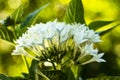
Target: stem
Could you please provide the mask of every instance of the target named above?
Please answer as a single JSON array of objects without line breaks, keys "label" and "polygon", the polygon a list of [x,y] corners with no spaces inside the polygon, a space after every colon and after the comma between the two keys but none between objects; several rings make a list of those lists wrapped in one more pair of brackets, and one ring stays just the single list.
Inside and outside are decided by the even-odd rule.
[{"label": "stem", "polygon": [[74,75],[75,80],[79,80],[81,68],[81,66],[79,65],[73,64],[75,65],[72,65],[71,69]]},{"label": "stem", "polygon": [[38,72],[37,70],[37,74],[41,75],[42,76],[47,80],[51,80],[39,70]]},{"label": "stem", "polygon": [[66,65],[67,64],[69,64],[70,60],[70,58],[68,59],[63,63],[62,62],[62,67]]},{"label": "stem", "polygon": [[56,68],[54,63],[51,59],[51,62],[53,66],[54,70],[56,70]]},{"label": "stem", "polygon": [[77,47],[75,45],[73,55],[73,59],[75,59],[77,50]]}]

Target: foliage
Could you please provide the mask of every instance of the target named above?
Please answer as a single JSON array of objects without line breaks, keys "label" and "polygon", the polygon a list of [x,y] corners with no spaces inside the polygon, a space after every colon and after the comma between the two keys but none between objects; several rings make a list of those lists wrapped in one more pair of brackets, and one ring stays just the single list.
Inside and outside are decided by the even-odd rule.
[{"label": "foliage", "polygon": [[75,22],[79,23],[80,21],[81,24],[85,24],[84,15],[84,10],[82,2],[82,0],[71,0],[71,2],[70,2],[65,15],[65,20],[67,23],[71,23]]},{"label": "foliage", "polygon": [[86,80],[119,80],[120,78],[119,76],[103,76],[101,77],[88,79]]},{"label": "foliage", "polygon": [[[62,70],[51,70],[51,67],[44,67],[43,65],[44,59],[41,61],[35,60],[33,59],[30,67],[28,67],[29,71],[29,73],[22,73],[23,76],[21,77],[9,77],[3,74],[0,74],[0,79],[5,80],[78,80],[78,78],[75,79],[75,75],[82,77],[83,76],[79,75],[81,70],[78,67],[79,66],[73,67],[74,68],[70,69],[68,62],[66,64],[69,66],[64,66]],[[7,41],[14,44],[14,41],[24,33],[27,29],[27,28],[36,23],[36,19],[37,19],[40,12],[47,7],[48,7],[48,4],[46,4],[43,6],[36,10],[31,13],[23,20],[22,16],[24,11],[23,12],[23,7],[22,5],[17,9],[8,17],[6,18],[0,27],[0,39]],[[64,21],[67,23],[77,23],[86,24],[84,17],[84,8],[82,2],[82,0],[71,0],[71,2],[70,2],[65,15],[64,17]],[[97,22],[93,22],[88,25],[90,29],[96,30],[100,28],[113,22],[115,21],[95,21]],[[88,79],[86,80],[99,80],[112,79],[116,80],[120,79],[119,77],[115,76],[109,76],[105,77],[101,77]],[[102,35],[115,28],[117,26],[112,26],[112,27],[102,31],[96,33]],[[79,72],[75,72],[77,68],[78,69],[79,69]],[[55,51],[55,50],[56,49],[52,50]],[[119,25],[118,23],[117,25]]]}]

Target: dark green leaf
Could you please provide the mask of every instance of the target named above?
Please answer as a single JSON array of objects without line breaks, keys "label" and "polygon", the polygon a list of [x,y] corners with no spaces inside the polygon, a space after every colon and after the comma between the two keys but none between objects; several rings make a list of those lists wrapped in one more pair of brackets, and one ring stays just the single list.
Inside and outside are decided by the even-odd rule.
[{"label": "dark green leaf", "polygon": [[30,74],[24,73],[22,73],[23,77],[26,79],[28,79],[29,75]]},{"label": "dark green leaf", "polygon": [[14,24],[14,20],[11,19],[10,16],[8,17],[4,20],[4,24],[3,25],[7,27],[8,26],[10,26]]},{"label": "dark green leaf", "polygon": [[14,27],[16,27],[18,23],[19,24],[21,22],[23,11],[23,6],[22,5],[17,9],[7,18],[6,19],[5,21],[4,19],[4,23],[0,28],[0,39],[6,40],[7,41],[12,42],[18,38],[19,37],[18,34],[19,32],[16,31]]},{"label": "dark green leaf", "polygon": [[18,23],[16,22],[21,22],[21,20],[23,13],[23,5],[22,5],[17,9],[16,9],[12,15],[9,17],[14,20],[14,24]]},{"label": "dark green leaf", "polygon": [[0,80],[10,80],[10,78],[3,74],[0,74]]},{"label": "dark green leaf", "polygon": [[0,39],[2,39],[8,41],[13,42],[17,37],[14,31],[9,30],[7,27],[0,27]]},{"label": "dark green leaf", "polygon": [[51,80],[68,80],[67,77],[62,71],[58,70],[51,70],[49,71],[43,71],[43,75],[44,74]]},{"label": "dark green leaf", "polygon": [[118,76],[102,76],[104,77],[92,78],[86,80],[120,80],[120,77]]},{"label": "dark green leaf", "polygon": [[9,77],[10,80],[28,80],[21,77]]},{"label": "dark green leaf", "polygon": [[93,22],[88,25],[90,29],[96,30],[103,26],[104,26],[113,22],[114,21],[96,21],[94,22]]},{"label": "dark green leaf", "polygon": [[83,7],[82,0],[71,0],[71,2],[70,2],[68,7],[66,11],[65,18],[65,22],[70,23],[74,23],[74,22],[83,24],[84,22],[85,24],[84,15],[84,11]]},{"label": "dark green leaf", "polygon": [[21,24],[20,28],[22,28],[30,26],[34,24],[39,15],[40,11],[46,8],[49,4],[47,4],[43,6],[31,13],[26,17],[24,22]]},{"label": "dark green leaf", "polygon": [[47,78],[49,77],[44,74],[39,70],[38,69],[36,78],[42,80],[50,80],[50,78]]},{"label": "dark green leaf", "polygon": [[64,73],[67,78],[66,80],[75,80],[74,74],[73,73],[71,69],[71,66],[67,67],[69,66],[64,66],[62,69]]},{"label": "dark green leaf", "polygon": [[33,60],[31,66],[29,70],[29,78],[27,79],[36,80],[34,79],[43,80],[67,80],[65,75],[62,71],[58,70],[49,70],[42,68],[40,68],[38,64],[39,64],[39,61]]},{"label": "dark green leaf", "polygon": [[40,61],[34,60],[33,59],[31,65],[29,69],[29,73],[28,76],[26,76],[28,80],[49,80],[49,78],[42,73],[39,69],[39,64],[38,66],[39,62]]},{"label": "dark green leaf", "polygon": [[29,79],[31,80],[35,80],[36,70],[37,68],[38,70],[38,65],[39,61],[34,60],[33,59],[30,67],[29,70]]},{"label": "dark green leaf", "polygon": [[27,79],[20,77],[10,77],[3,74],[0,74],[0,80],[27,80]]},{"label": "dark green leaf", "polygon": [[22,5],[12,13],[4,22],[5,22],[4,25],[7,26],[11,25],[14,26],[19,23],[21,22],[23,13],[23,5]]},{"label": "dark green leaf", "polygon": [[[73,67],[71,66],[73,66],[72,62],[70,58],[68,60],[68,57],[66,61],[65,59],[64,65],[63,63],[61,69],[63,71],[67,78],[67,80],[75,80],[74,72],[73,71]],[[65,55],[68,56],[70,55]],[[77,66],[76,65],[76,67],[77,67]]]}]

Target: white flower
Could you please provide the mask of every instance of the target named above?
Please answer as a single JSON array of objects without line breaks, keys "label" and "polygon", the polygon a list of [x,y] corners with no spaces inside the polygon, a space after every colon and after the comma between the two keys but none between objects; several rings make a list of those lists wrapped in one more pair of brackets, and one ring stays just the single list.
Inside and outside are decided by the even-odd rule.
[{"label": "white flower", "polygon": [[86,44],[84,48],[84,50],[85,54],[92,55],[94,55],[98,53],[98,50],[96,49],[94,49],[93,44]]},{"label": "white flower", "polygon": [[85,35],[84,30],[80,30],[82,31],[76,31],[74,34],[74,38],[73,38],[75,43],[78,45],[79,45],[87,40],[88,39],[84,39],[84,33]]},{"label": "white flower", "polygon": [[22,55],[26,56],[27,54],[27,53],[24,49],[23,47],[17,46],[16,46],[14,51],[13,51],[12,55]]},{"label": "white flower", "polygon": [[95,54],[91,59],[81,64],[83,65],[93,62],[107,62],[103,59],[102,58],[104,54],[105,53],[98,53],[100,54]]},{"label": "white flower", "polygon": [[64,22],[60,23],[61,22],[56,22],[55,27],[58,32],[61,32],[62,30],[66,25]]},{"label": "white flower", "polygon": [[51,38],[55,35],[56,31],[57,30],[53,27],[48,27],[46,31],[45,38]]},{"label": "white flower", "polygon": [[84,39],[85,38],[87,39],[91,42],[100,42],[101,40],[100,41],[100,36],[98,34],[94,34],[96,33],[92,30],[87,30],[85,33]]},{"label": "white flower", "polygon": [[93,44],[92,42],[92,44],[88,44],[81,46],[79,46],[81,52],[80,57],[76,60],[78,61],[82,60],[84,57],[89,56],[96,56],[94,55],[98,54],[98,50],[96,49],[94,49]]},{"label": "white flower", "polygon": [[[103,53],[99,54],[98,55],[98,50],[93,48],[95,47],[92,45],[96,42],[100,42],[100,36],[94,32],[95,31],[89,29],[88,27],[83,24],[76,23],[72,24],[67,24],[64,22],[59,22],[56,20],[52,22],[50,22],[37,24],[28,28],[28,29],[20,38],[15,41],[17,42],[15,42],[17,46],[16,47],[12,54],[13,55],[22,55],[29,56],[35,58],[33,55],[29,54],[29,52],[30,51],[26,51],[25,48],[29,48],[27,49],[32,50],[30,52],[34,52],[32,53],[39,57],[42,56],[44,56],[44,54],[41,54],[43,50],[50,49],[48,50],[53,50],[51,48],[55,47],[55,49],[62,49],[57,51],[63,51],[65,50],[65,54],[73,53],[75,59],[77,57],[76,61],[79,62],[81,60],[83,60],[83,58],[89,55],[93,57],[87,61],[86,61],[81,64],[87,64],[87,63],[95,61],[100,62],[105,62],[105,60],[101,58],[103,55]],[[71,48],[73,52],[69,52],[69,51],[70,50],[66,50],[65,49],[69,49],[68,47],[73,47]],[[48,52],[50,51],[46,51]]]},{"label": "white flower", "polygon": [[95,55],[94,55],[92,59],[91,58],[91,62],[92,60],[98,62],[106,62],[103,58],[102,60],[102,55],[103,57],[104,53],[100,53]]},{"label": "white flower", "polygon": [[92,30],[89,30],[89,28],[83,24],[84,25],[79,24],[75,24],[77,23],[73,24],[73,28],[74,27],[72,31],[72,33],[74,36],[74,40],[76,43],[78,45],[84,42],[90,42],[91,43],[96,42],[100,42],[100,36],[98,34],[94,34],[96,33]]},{"label": "white flower", "polygon": [[[30,40],[31,36],[30,35],[24,34],[23,33],[22,38],[21,36],[18,40],[17,39],[15,43],[19,45],[20,46],[30,46],[33,41],[31,38]],[[29,42],[29,43],[28,44],[28,42]]]},{"label": "white flower", "polygon": [[78,23],[79,24],[75,23],[73,25],[72,23],[73,29],[71,32],[71,34],[72,34],[74,38],[73,39],[77,46],[78,45],[79,45],[87,40],[86,38],[85,40],[85,33],[87,29],[87,28],[84,24],[82,25]]},{"label": "white flower", "polygon": [[60,43],[61,43],[67,40],[67,38],[68,40],[70,36],[71,38],[71,32],[72,26],[67,24],[63,29],[60,34]]}]

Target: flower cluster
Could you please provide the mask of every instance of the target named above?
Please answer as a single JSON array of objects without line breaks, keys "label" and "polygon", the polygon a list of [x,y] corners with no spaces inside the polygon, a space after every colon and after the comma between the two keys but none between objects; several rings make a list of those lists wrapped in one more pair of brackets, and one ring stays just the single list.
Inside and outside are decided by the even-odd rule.
[{"label": "flower cluster", "polygon": [[[52,22],[51,22],[36,24],[36,25],[29,28],[28,29],[19,39],[17,39],[15,43],[18,45],[16,47],[12,54],[13,55],[20,55],[29,56],[35,58],[37,58],[33,56],[34,53],[34,55],[39,57],[42,56],[42,51],[43,51],[54,46],[56,49],[60,49],[58,51],[62,50],[63,51],[67,51],[66,55],[67,54],[71,54],[72,59],[76,62],[78,62],[82,64],[85,64],[96,61],[97,62],[105,62],[105,60],[101,58],[104,54],[105,53],[99,53],[98,55],[98,50],[94,48],[94,43],[99,42],[100,42],[100,36],[94,32],[95,31],[89,29],[88,27],[83,24],[78,23],[68,24],[67,24],[63,22],[59,22],[56,20]],[[84,60],[83,60],[86,56],[90,56],[90,59]],[[72,52],[69,52],[70,50],[66,50],[69,46]]]}]

